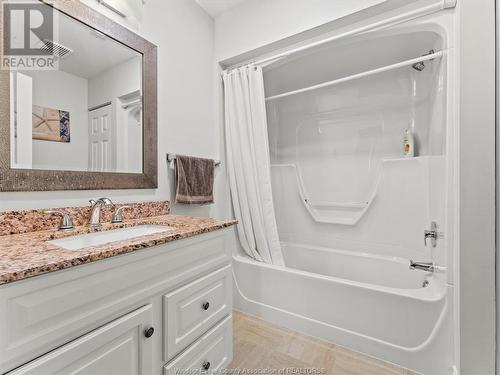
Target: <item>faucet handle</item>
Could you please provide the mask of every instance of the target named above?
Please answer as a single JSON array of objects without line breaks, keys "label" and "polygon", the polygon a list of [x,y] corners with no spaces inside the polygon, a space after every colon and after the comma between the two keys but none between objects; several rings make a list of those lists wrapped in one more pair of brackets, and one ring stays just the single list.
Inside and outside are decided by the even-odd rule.
[{"label": "faucet handle", "polygon": [[427,246],[427,239],[430,238],[431,240],[431,244],[434,249],[437,245],[437,240],[440,239],[444,238],[444,234],[443,233],[438,231],[438,227],[437,223],[435,221],[431,222],[430,230],[424,230],[424,246]]},{"label": "faucet handle", "polygon": [[117,209],[116,210],[113,216],[112,223],[122,223],[123,221],[123,217],[122,212],[124,209],[131,208],[131,206],[125,205],[123,206],[122,206]]},{"label": "faucet handle", "polygon": [[113,205],[113,203],[111,199],[103,197],[103,198],[98,199],[98,202],[101,202],[106,205]]},{"label": "faucet handle", "polygon": [[89,200],[90,205],[93,206],[98,203],[101,203],[107,205],[111,205],[114,203],[111,200],[111,199],[103,197],[96,200],[92,199]]},{"label": "faucet handle", "polygon": [[56,214],[61,216],[61,221],[59,227],[60,230],[66,230],[73,229],[74,227],[73,221],[70,215],[62,211],[53,210],[49,210],[44,212],[47,214]]}]

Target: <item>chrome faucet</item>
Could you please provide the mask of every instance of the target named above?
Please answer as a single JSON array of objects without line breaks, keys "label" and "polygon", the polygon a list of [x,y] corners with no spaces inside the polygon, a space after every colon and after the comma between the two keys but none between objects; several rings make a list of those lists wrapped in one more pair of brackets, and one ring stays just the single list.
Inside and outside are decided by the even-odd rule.
[{"label": "chrome faucet", "polygon": [[124,205],[126,206],[122,206],[117,209],[116,210],[114,214],[112,219],[112,223],[123,223],[123,213],[122,215],[123,210],[130,208],[132,206]]},{"label": "chrome faucet", "polygon": [[432,223],[431,221],[431,226],[430,230],[425,230],[424,233],[424,245],[427,246],[427,239],[429,239],[430,237],[432,247],[436,248],[437,244],[437,239],[439,238],[443,238],[443,234],[438,232],[438,227],[437,223],[433,221]]},{"label": "chrome faucet", "polygon": [[409,270],[419,270],[427,272],[434,273],[436,269],[434,263],[428,262],[415,262],[412,260],[410,260]]},{"label": "chrome faucet", "polygon": [[114,203],[108,198],[101,198],[96,201],[95,200],[91,200],[89,201],[91,205],[90,222],[90,226],[93,228],[97,228],[101,226],[101,210],[104,205],[110,205]]},{"label": "chrome faucet", "polygon": [[69,230],[74,228],[74,226],[73,221],[70,215],[65,212],[61,211],[53,210],[49,210],[44,212],[47,214],[55,214],[61,216],[61,220],[59,226],[59,230]]}]

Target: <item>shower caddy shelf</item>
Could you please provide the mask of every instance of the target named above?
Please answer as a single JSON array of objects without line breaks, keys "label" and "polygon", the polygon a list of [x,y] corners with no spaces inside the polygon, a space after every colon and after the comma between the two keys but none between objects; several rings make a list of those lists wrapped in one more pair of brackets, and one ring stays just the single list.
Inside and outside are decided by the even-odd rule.
[{"label": "shower caddy shelf", "polygon": [[[375,198],[380,180],[380,173],[378,176],[375,184],[371,191],[367,200],[359,202],[340,202],[318,201],[311,200],[308,196],[300,171],[296,164],[271,164],[271,167],[293,168],[300,198],[304,206],[314,220],[318,222],[338,224],[349,225],[355,225],[368,209]],[[325,219],[321,217],[317,211],[320,208],[336,208],[349,211],[359,211],[359,215],[354,218],[345,218]]]},{"label": "shower caddy shelf", "polygon": [[[384,164],[397,163],[404,163],[424,161],[433,157],[439,157],[440,155],[433,156],[431,155],[421,155],[423,156],[408,157],[382,158],[379,173],[371,190],[366,201],[354,202],[313,201],[309,198],[299,168],[295,163],[271,164],[272,168],[289,168],[293,169],[300,199],[306,209],[315,221],[325,223],[347,225],[354,225],[362,218],[369,208],[377,195],[382,178],[381,170]],[[347,211],[358,211],[357,216],[350,218],[342,218],[336,217],[333,219],[327,219],[321,216],[317,209],[321,208],[336,208]]]},{"label": "shower caddy shelf", "polygon": [[314,201],[307,198],[304,198],[305,203],[313,207],[328,207],[349,208],[357,208],[361,209],[367,206],[369,203],[368,201],[364,202],[338,203],[340,202],[318,201]]}]

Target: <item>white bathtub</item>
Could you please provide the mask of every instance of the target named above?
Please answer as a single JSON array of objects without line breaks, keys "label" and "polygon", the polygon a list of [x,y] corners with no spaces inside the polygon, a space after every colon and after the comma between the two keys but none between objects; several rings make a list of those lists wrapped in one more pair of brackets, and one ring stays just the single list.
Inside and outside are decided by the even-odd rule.
[{"label": "white bathtub", "polygon": [[366,284],[366,287],[375,286],[379,288],[385,288],[389,291],[405,294],[409,292],[414,296],[416,290],[421,289],[425,280],[429,283],[427,291],[419,292],[435,299],[439,299],[440,287],[439,283],[429,277],[427,273],[417,271],[409,272],[409,260],[395,257],[378,256],[371,254],[329,249],[320,247],[282,243],[282,249],[286,264],[286,267],[335,278]]},{"label": "white bathtub", "polygon": [[[421,271],[412,271],[408,269],[409,260],[292,244],[282,244],[286,267],[280,267],[256,262],[245,256],[234,256],[235,304],[237,308],[292,329],[325,339],[429,375],[443,375],[451,373],[450,365],[452,361],[448,353],[440,349],[452,346],[449,322],[445,315],[450,313],[451,294],[441,277],[430,275]],[[425,279],[429,285],[423,287]]]}]

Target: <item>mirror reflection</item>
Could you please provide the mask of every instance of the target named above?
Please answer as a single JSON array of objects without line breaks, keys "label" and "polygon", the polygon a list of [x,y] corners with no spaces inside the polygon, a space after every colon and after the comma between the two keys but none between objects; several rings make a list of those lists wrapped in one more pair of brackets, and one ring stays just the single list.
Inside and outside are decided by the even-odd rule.
[{"label": "mirror reflection", "polygon": [[27,70],[11,72],[11,168],[23,169],[111,172],[128,173],[143,173],[142,63],[142,55],[118,42],[66,15],[59,13],[56,19],[59,31],[56,41],[43,40],[44,45],[52,50],[57,60],[57,69],[47,70]]}]

